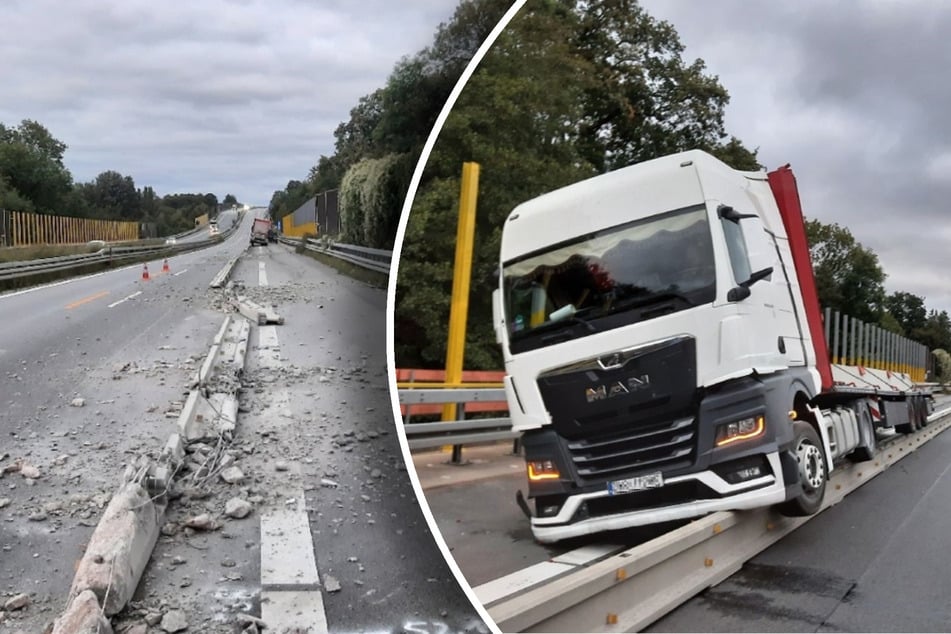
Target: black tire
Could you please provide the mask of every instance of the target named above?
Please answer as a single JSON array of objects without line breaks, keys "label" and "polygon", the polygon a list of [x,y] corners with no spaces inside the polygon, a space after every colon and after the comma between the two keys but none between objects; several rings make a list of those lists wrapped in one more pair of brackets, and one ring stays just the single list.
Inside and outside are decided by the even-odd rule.
[{"label": "black tire", "polygon": [[874,459],[877,449],[877,444],[874,426],[872,419],[867,407],[863,406],[858,416],[860,432],[863,436],[862,445],[857,448],[849,455],[849,459],[853,462],[858,462],[869,461]]},{"label": "black tire", "polygon": [[792,448],[799,464],[799,473],[802,489],[798,496],[779,505],[778,509],[781,514],[793,517],[813,515],[821,508],[826,486],[828,473],[821,441],[816,431],[808,422],[796,421],[793,425],[794,438]]}]

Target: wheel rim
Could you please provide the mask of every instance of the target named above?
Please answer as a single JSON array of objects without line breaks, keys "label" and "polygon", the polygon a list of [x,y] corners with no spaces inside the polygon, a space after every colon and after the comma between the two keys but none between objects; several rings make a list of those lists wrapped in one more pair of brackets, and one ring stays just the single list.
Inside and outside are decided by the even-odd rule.
[{"label": "wheel rim", "polygon": [[797,456],[799,463],[800,476],[804,485],[808,490],[815,491],[821,487],[824,481],[824,468],[822,456],[819,448],[809,442],[804,440],[799,445],[797,449]]}]

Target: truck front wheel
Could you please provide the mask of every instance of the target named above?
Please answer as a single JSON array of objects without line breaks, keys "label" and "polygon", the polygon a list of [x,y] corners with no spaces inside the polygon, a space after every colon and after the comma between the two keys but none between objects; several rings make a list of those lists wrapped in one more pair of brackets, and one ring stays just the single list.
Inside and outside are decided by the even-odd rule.
[{"label": "truck front wheel", "polygon": [[778,509],[784,516],[806,516],[814,514],[821,508],[827,481],[827,471],[821,443],[818,435],[811,425],[802,421],[796,421],[793,425],[794,437],[793,448],[799,467],[799,475],[802,491],[798,496],[780,505]]}]

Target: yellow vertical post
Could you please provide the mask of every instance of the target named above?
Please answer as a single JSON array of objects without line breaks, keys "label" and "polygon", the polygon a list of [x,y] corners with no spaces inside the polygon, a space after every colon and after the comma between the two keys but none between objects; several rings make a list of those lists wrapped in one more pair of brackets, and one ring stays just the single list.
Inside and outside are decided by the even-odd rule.
[{"label": "yellow vertical post", "polygon": [[[455,258],[446,362],[446,382],[452,384],[461,382],[462,378],[466,329],[474,237],[479,171],[479,163],[467,162],[463,164],[460,193],[459,214],[457,229]],[[442,417],[443,421],[456,420],[456,404],[446,404],[443,408]]]}]

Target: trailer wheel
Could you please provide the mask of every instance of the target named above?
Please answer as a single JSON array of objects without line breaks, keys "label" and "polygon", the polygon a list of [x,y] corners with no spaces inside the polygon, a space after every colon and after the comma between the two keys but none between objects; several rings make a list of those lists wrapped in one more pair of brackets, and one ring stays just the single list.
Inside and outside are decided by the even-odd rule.
[{"label": "trailer wheel", "polygon": [[796,421],[793,425],[794,440],[793,445],[793,450],[799,466],[799,476],[802,486],[802,491],[798,496],[780,505],[777,509],[785,516],[806,516],[814,514],[821,508],[827,481],[827,470],[821,442],[817,433],[811,425],[802,421]]}]

